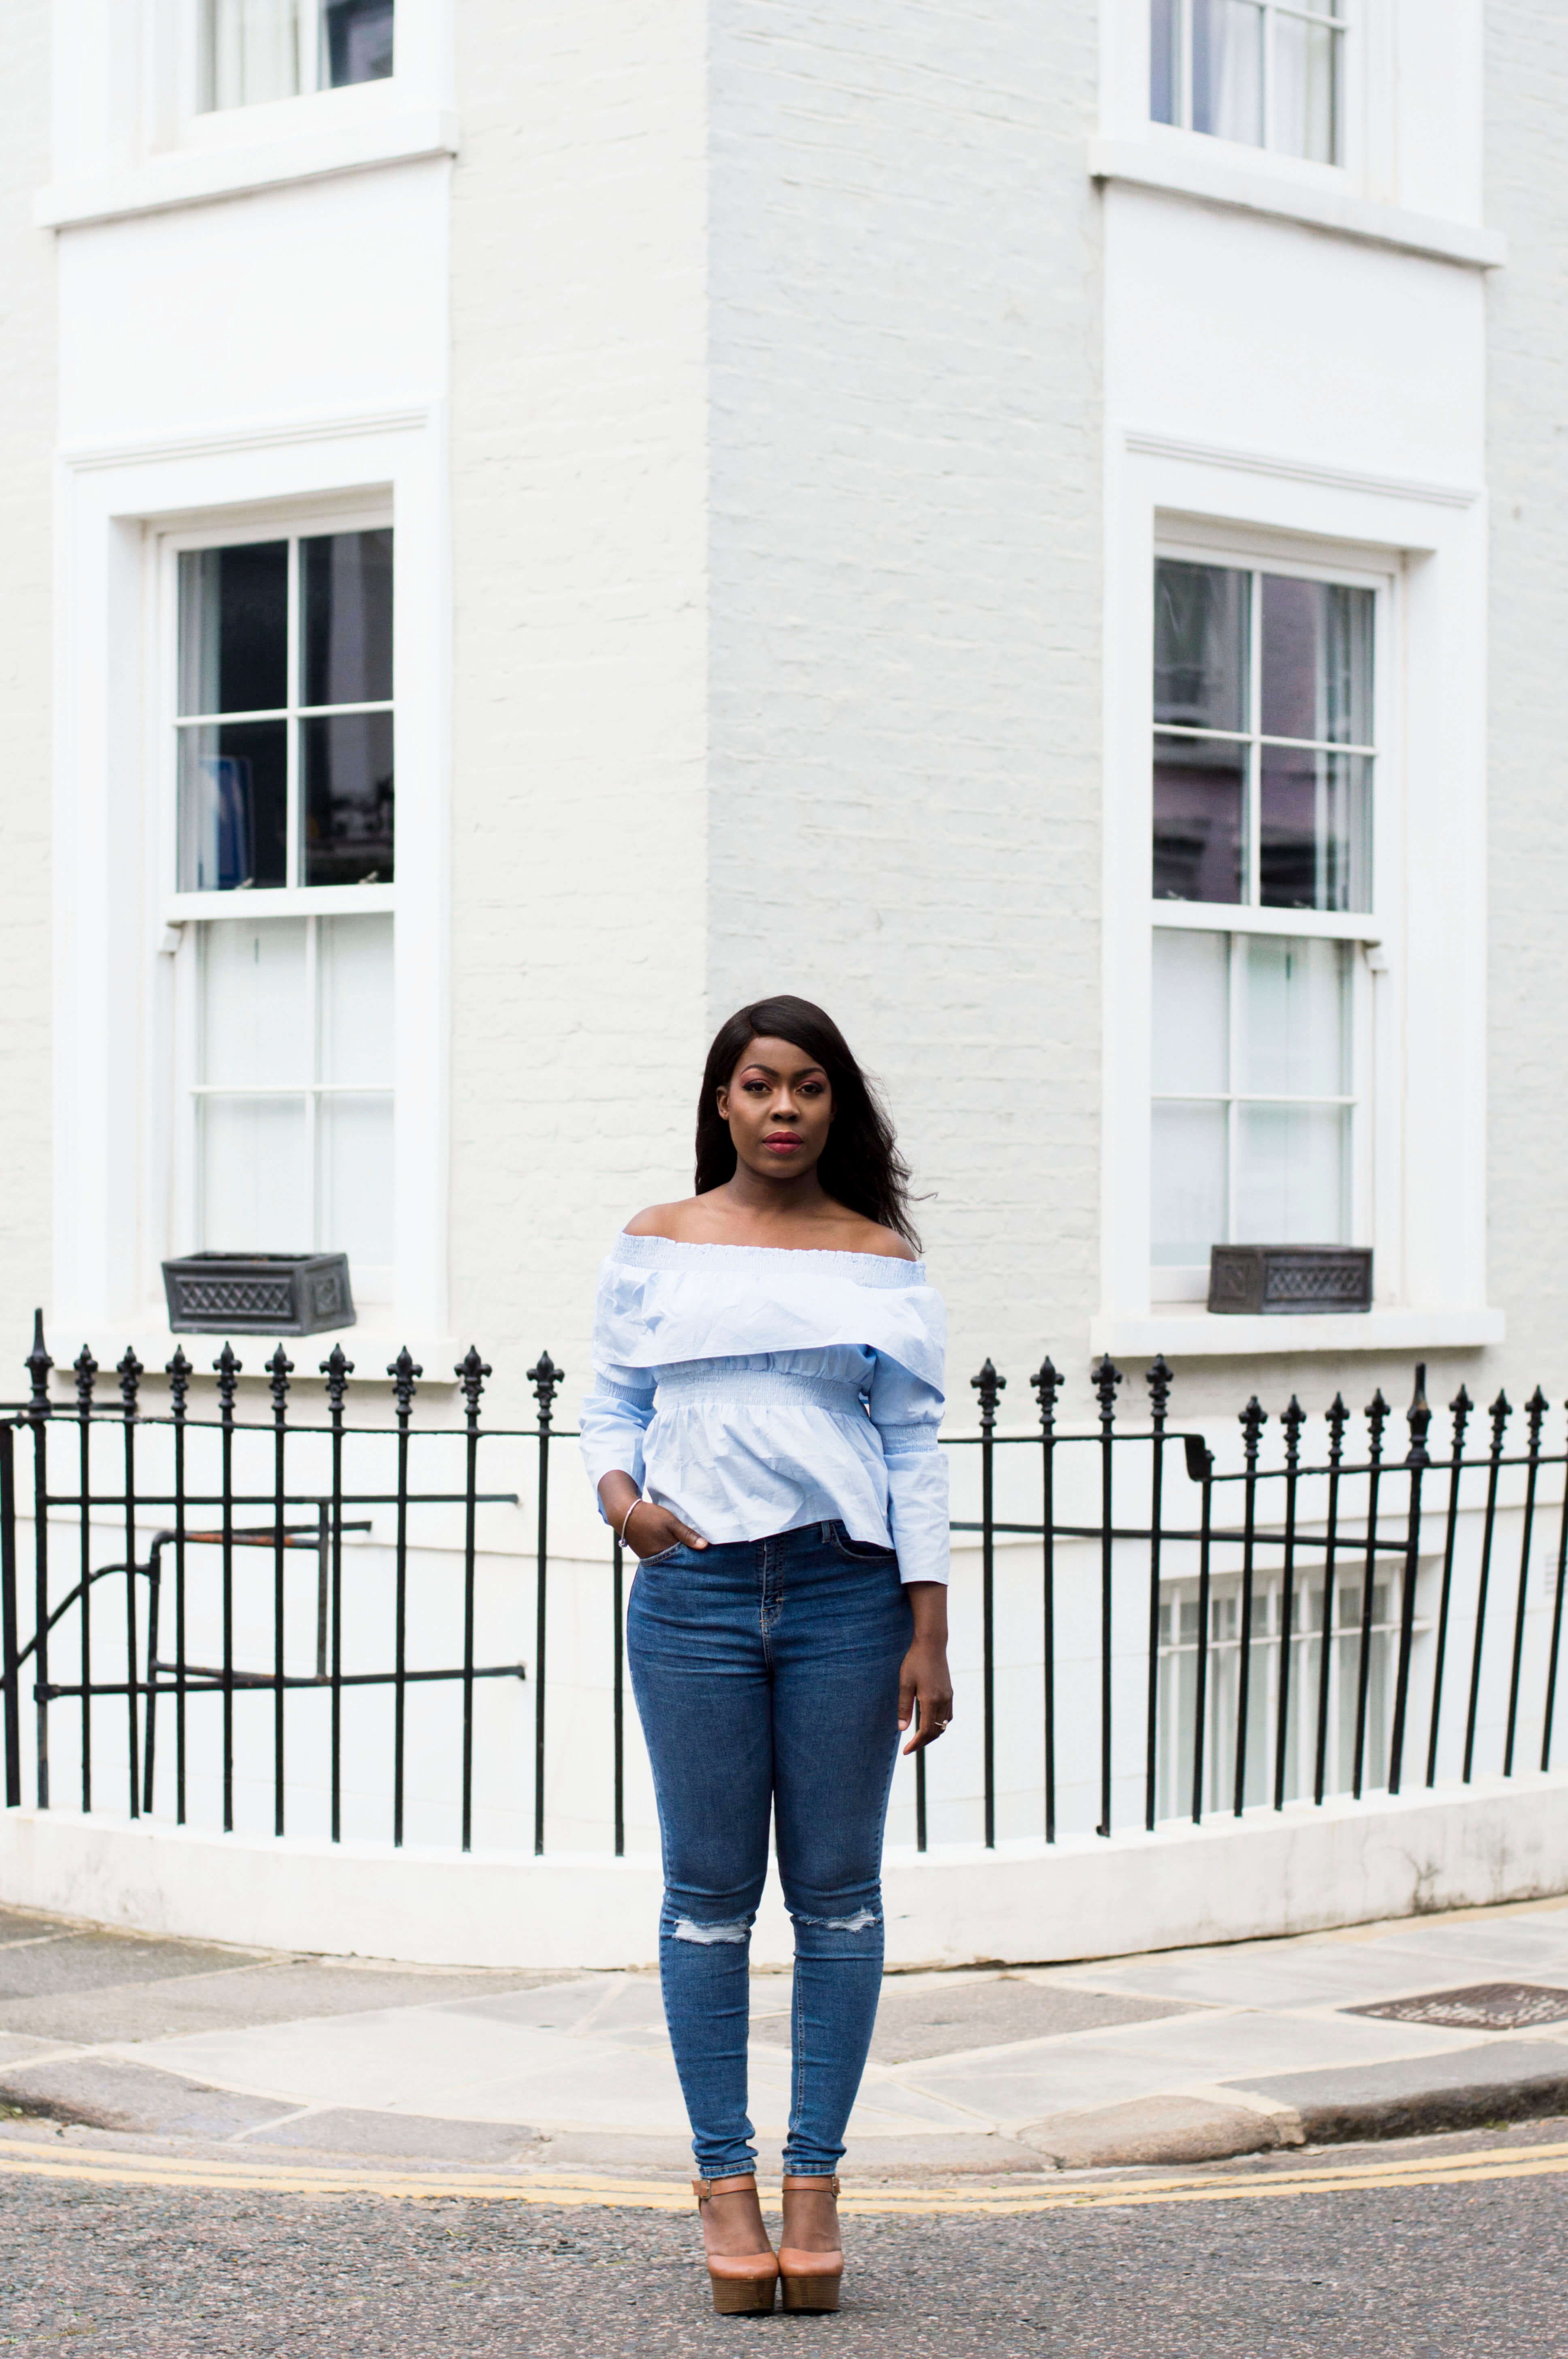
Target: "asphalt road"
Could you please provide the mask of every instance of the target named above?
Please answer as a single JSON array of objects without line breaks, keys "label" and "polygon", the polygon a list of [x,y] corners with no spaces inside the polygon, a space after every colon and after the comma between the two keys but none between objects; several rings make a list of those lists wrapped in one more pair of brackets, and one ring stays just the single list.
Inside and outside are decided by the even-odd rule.
[{"label": "asphalt road", "polygon": [[[543,2210],[466,2200],[422,2202],[78,2182],[6,2174],[0,2181],[0,2351],[234,2359],[323,2352],[338,2359],[511,2359],[700,2354],[735,2346],[929,2359],[1562,2359],[1568,2352],[1568,2172],[1399,2188],[1356,2183],[1342,2191],[991,2218],[866,2218],[846,2223],[851,2258],[844,2309],[835,2317],[718,2320],[708,2310],[693,2220],[641,2210]],[[1568,2121],[1454,2137],[1224,2165],[1187,2181],[1256,2185],[1306,2167],[1443,2158],[1568,2139]]]}]

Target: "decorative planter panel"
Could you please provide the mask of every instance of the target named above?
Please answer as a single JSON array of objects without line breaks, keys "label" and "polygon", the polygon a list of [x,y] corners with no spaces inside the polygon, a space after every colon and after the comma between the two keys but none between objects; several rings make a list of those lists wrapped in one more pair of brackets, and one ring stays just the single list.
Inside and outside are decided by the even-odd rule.
[{"label": "decorative planter panel", "polygon": [[1372,1303],[1372,1249],[1358,1247],[1258,1245],[1212,1246],[1208,1309],[1211,1313],[1302,1315],[1368,1311]]},{"label": "decorative planter panel", "polygon": [[267,1254],[204,1253],[162,1263],[170,1330],[176,1332],[289,1334],[303,1335],[355,1323],[347,1256],[340,1252],[296,1256]]}]

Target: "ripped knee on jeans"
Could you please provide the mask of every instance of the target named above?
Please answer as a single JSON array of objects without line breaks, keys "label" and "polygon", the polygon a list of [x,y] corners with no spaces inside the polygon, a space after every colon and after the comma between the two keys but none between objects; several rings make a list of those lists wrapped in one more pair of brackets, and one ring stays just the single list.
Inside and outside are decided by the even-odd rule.
[{"label": "ripped knee on jeans", "polygon": [[881,1927],[882,1919],[879,1910],[863,1907],[851,1915],[841,1917],[824,1917],[791,1910],[791,1916],[797,1924],[809,1925],[823,1930],[857,1933]]},{"label": "ripped knee on jeans", "polygon": [[678,1916],[672,1929],[672,1939],[702,1945],[725,1943],[745,1944],[748,1940],[753,1919],[750,1914],[738,1919],[702,1924],[689,1916]]}]

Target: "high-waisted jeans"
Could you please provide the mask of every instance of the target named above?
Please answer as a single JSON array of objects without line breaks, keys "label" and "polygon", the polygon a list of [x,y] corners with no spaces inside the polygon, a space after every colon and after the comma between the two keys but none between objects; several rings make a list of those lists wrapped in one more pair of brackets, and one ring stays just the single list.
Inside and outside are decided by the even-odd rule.
[{"label": "high-waisted jeans", "polygon": [[665,2011],[702,2176],[744,2174],[756,2167],[746,2090],[749,1934],[767,1874],[770,1814],[783,1893],[795,1930],[791,2102],[784,2169],[805,2176],[834,2172],[873,2032],[885,1948],[878,1870],[896,1748],[898,1675],[913,1623],[894,1553],[848,1540],[841,1524],[826,1522],[751,1542],[667,1550],[637,1569],[626,1631],[632,1682],[654,1772],[666,1878],[659,1954]]}]

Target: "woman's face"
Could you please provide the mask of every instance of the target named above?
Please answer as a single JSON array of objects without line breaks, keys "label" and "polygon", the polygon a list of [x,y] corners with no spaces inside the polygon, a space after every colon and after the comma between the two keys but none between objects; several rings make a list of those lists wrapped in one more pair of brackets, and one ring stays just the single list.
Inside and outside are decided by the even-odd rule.
[{"label": "woman's face", "polygon": [[718,1092],[718,1113],[728,1125],[739,1160],[757,1175],[771,1179],[796,1179],[813,1169],[823,1150],[833,1112],[831,1088],[824,1070],[793,1044],[779,1038],[757,1038],[750,1042],[726,1086]]}]

